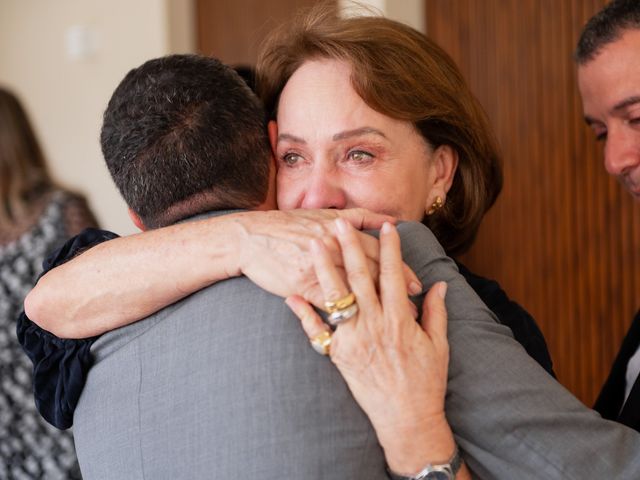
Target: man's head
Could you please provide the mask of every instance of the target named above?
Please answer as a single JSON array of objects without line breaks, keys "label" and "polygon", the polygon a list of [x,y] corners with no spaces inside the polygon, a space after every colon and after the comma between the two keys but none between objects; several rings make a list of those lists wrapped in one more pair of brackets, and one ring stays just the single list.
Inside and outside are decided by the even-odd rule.
[{"label": "man's head", "polygon": [[116,89],[105,112],[101,136],[102,149],[109,171],[126,202],[145,228],[157,228],[206,211],[229,208],[255,208],[270,200],[271,152],[267,135],[264,111],[258,99],[235,72],[215,59],[193,55],[173,55],[152,60],[129,72]]},{"label": "man's head", "polygon": [[604,142],[605,167],[609,173],[617,177],[636,199],[640,199],[640,0],[615,0],[589,20],[583,31],[577,47],[575,56],[578,66],[578,83],[583,102],[585,120],[591,126],[599,140]]}]

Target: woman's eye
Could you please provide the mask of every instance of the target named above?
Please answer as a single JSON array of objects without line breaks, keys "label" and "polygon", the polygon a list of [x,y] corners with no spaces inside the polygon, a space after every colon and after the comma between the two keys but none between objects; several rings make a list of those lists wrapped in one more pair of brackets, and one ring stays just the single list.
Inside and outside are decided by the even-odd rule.
[{"label": "woman's eye", "polygon": [[366,162],[372,159],[373,155],[367,152],[359,150],[355,150],[350,152],[349,151],[348,157],[350,160],[361,163],[362,162]]},{"label": "woman's eye", "polygon": [[288,166],[293,166],[301,160],[301,156],[295,153],[286,153],[281,157],[284,164]]}]

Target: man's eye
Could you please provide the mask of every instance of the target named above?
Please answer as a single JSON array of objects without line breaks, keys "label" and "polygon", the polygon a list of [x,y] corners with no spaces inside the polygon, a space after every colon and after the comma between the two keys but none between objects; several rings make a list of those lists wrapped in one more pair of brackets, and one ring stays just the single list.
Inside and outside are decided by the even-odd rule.
[{"label": "man's eye", "polygon": [[607,130],[604,126],[596,125],[592,125],[592,129],[598,142],[606,140],[607,134]]}]

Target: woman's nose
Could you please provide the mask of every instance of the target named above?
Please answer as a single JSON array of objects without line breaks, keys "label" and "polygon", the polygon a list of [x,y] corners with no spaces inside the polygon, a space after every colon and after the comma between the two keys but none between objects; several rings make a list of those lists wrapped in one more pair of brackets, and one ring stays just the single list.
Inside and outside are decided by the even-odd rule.
[{"label": "woman's nose", "polygon": [[340,179],[337,174],[324,170],[315,172],[310,179],[302,202],[301,207],[307,209],[315,209],[332,208],[343,209],[346,205],[346,196],[341,184]]}]

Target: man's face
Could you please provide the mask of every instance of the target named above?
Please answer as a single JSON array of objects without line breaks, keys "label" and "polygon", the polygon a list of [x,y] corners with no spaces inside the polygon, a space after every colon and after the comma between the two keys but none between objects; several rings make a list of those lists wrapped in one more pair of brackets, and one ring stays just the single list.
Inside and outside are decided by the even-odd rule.
[{"label": "man's face", "polygon": [[578,83],[582,99],[585,119],[604,146],[605,168],[623,184],[637,200],[640,200],[640,29],[627,30],[619,39],[605,46],[594,59],[578,67]]}]

